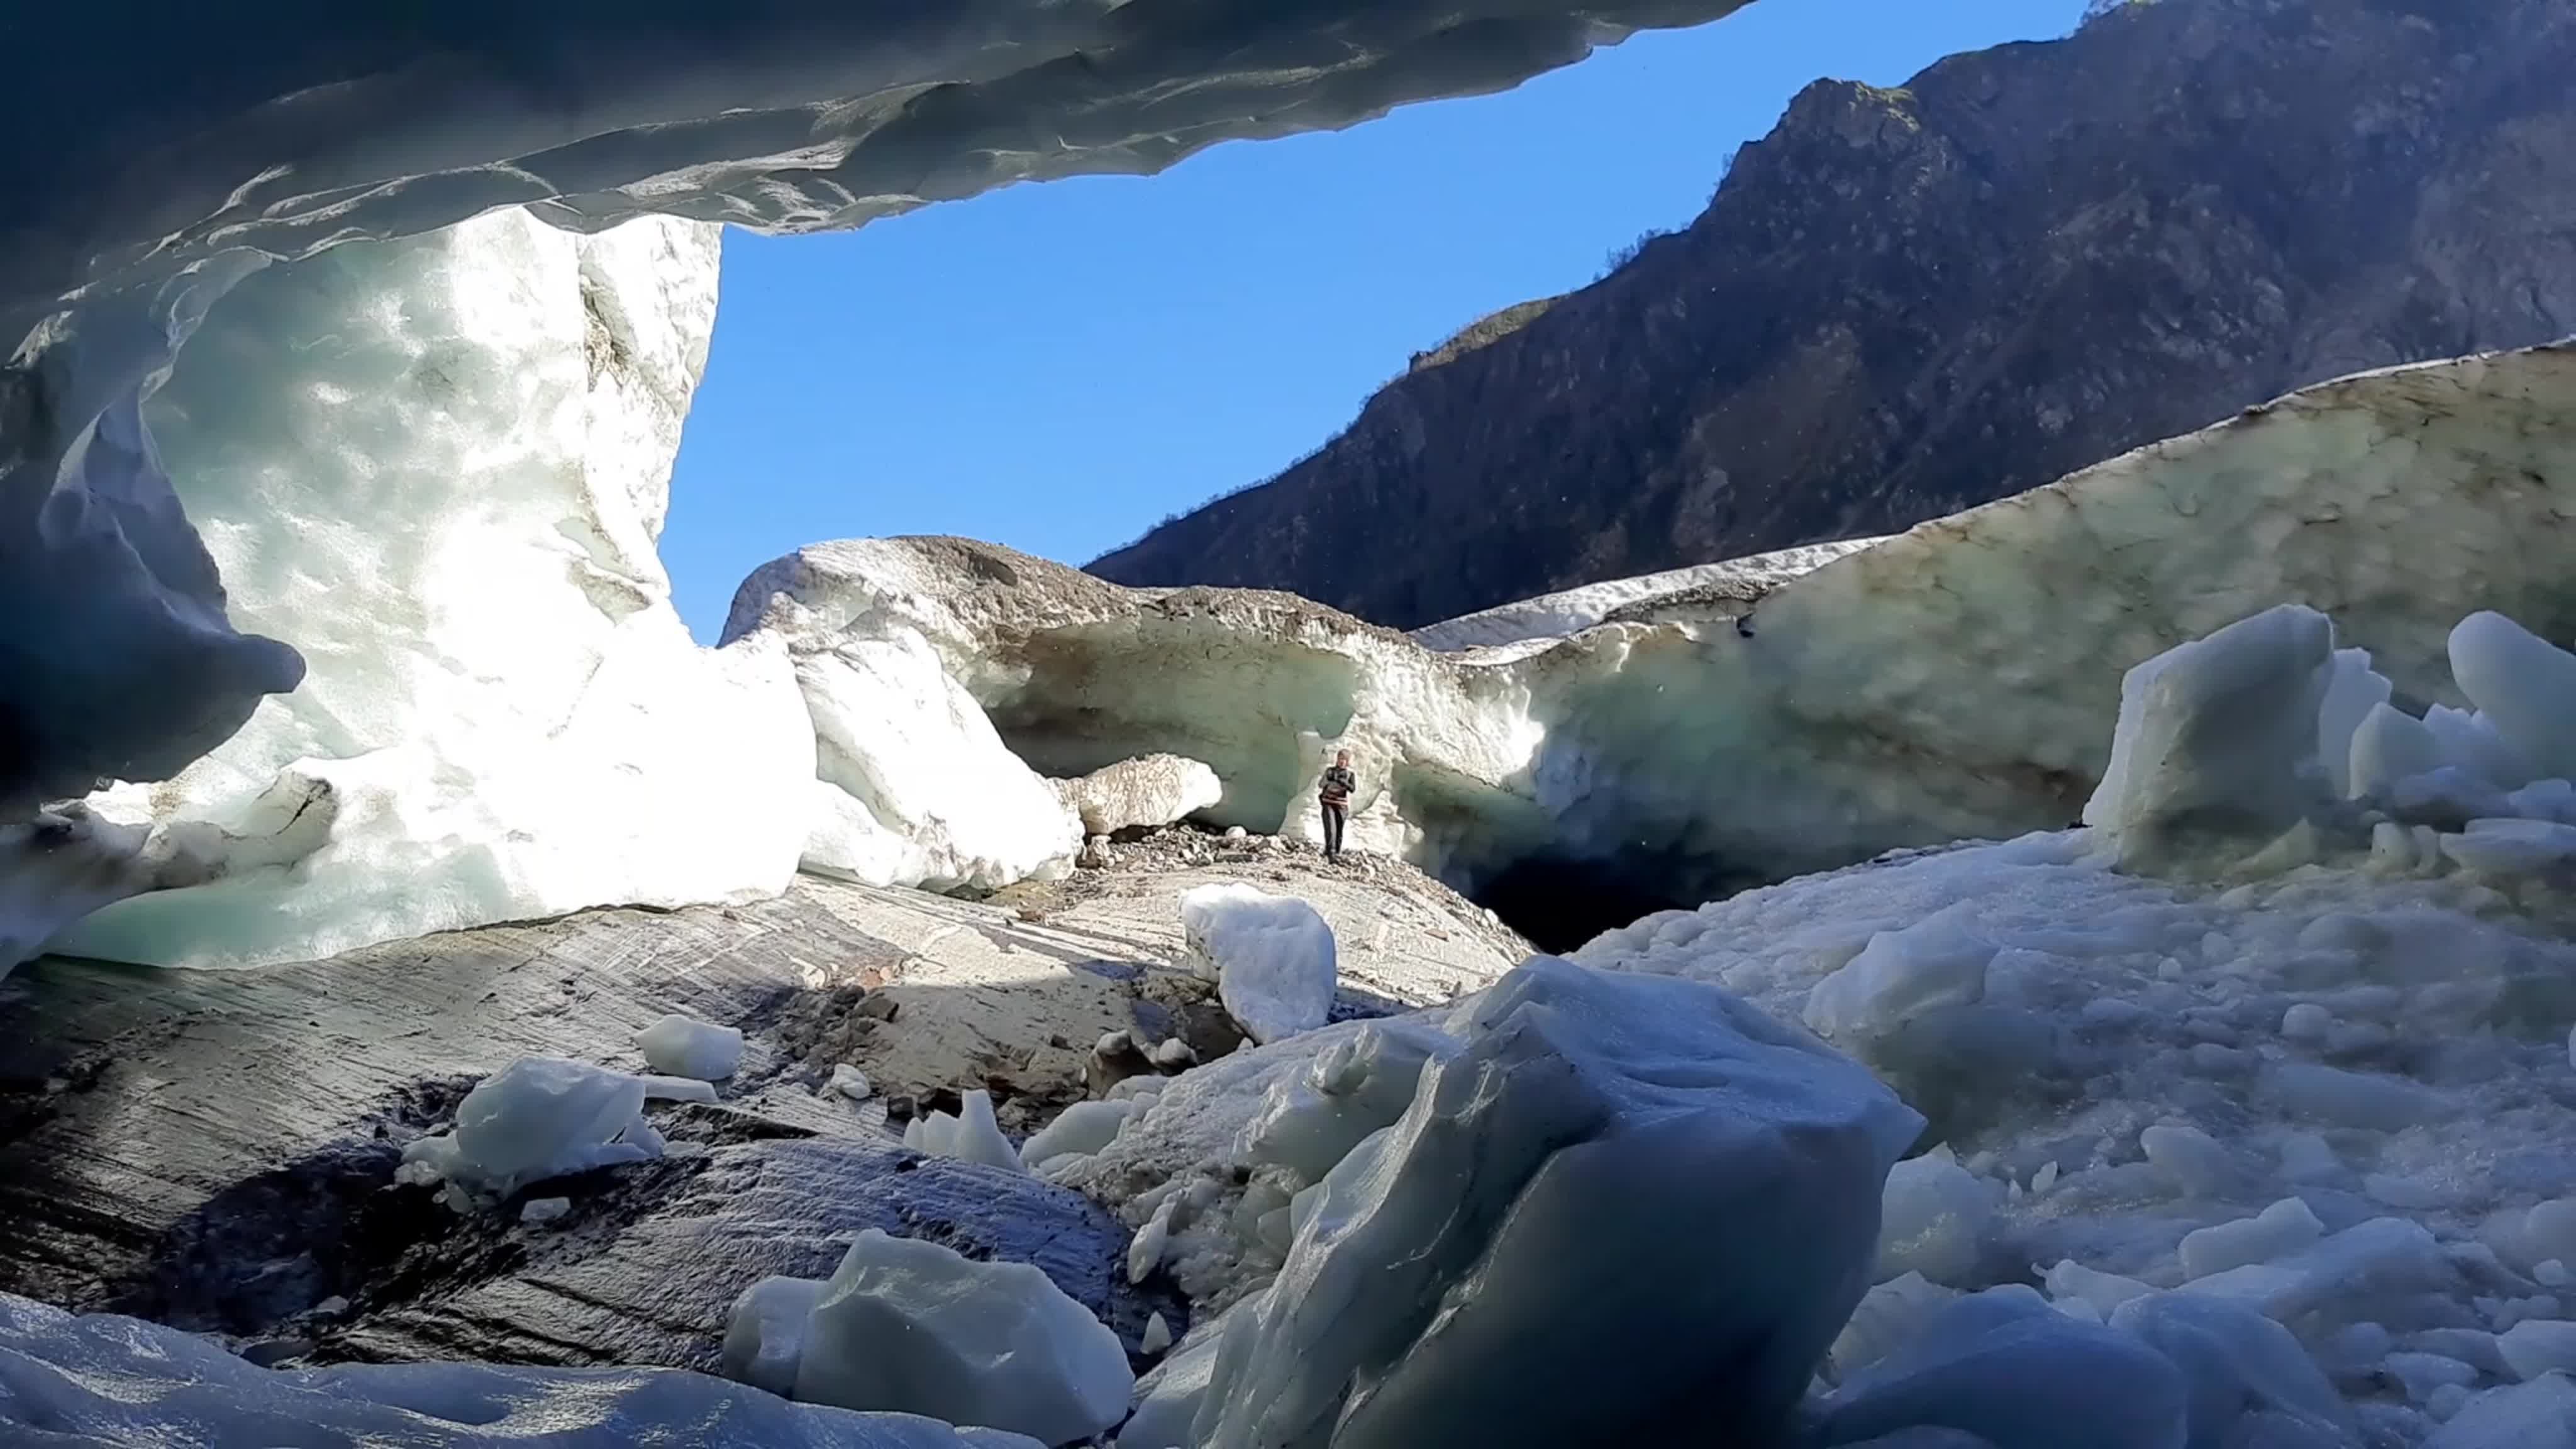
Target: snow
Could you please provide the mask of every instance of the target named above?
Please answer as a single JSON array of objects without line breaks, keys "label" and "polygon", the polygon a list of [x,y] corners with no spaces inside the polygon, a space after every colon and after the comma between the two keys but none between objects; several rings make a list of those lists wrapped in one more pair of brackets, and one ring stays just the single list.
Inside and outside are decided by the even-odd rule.
[{"label": "snow", "polygon": [[224,297],[144,414],[191,521],[222,576],[235,626],[295,641],[308,663],[299,688],[262,701],[239,731],[169,780],[104,789],[88,804],[163,855],[194,857],[202,885],[160,867],[164,888],[108,907],[57,937],[58,949],[140,963],[221,966],[321,957],[373,942],[609,904],[731,903],[777,894],[792,876],[806,825],[794,782],[810,774],[811,737],[784,652],[765,642],[707,651],[689,639],[655,552],[671,462],[712,329],[718,257],[715,228],[657,219],[583,238],[506,210],[425,239],[341,247],[309,263],[261,270]]},{"label": "snow", "polygon": [[77,1315],[0,1293],[0,1420],[13,1444],[152,1445],[167,1449],[229,1449],[252,1444],[403,1445],[410,1449],[480,1449],[519,1444],[581,1449],[1040,1449],[1029,1439],[891,1414],[863,1414],[795,1404],[706,1375],[670,1369],[501,1367],[468,1363],[356,1364],[288,1371],[258,1367],[208,1339],[118,1315]]},{"label": "snow", "polygon": [[[1460,1051],[1424,1067],[1412,1101],[1396,1124],[1367,1138],[1326,1176],[1274,1283],[1232,1313],[1192,1436],[1203,1449],[1305,1441],[1328,1423],[1335,1446],[1664,1441],[1686,1424],[1713,1441],[1751,1440],[1778,1427],[1867,1283],[1880,1179],[1921,1123],[1860,1071],[1801,1033],[1698,983],[1597,973],[1538,956],[1459,1010]],[[1688,1239],[1691,1254],[1637,1254],[1636,1246]]]},{"label": "snow", "polygon": [[1158,827],[1178,822],[1196,812],[1218,805],[1225,790],[1216,772],[1203,762],[1170,754],[1154,754],[1121,761],[1074,779],[1055,782],[1060,794],[1079,815],[1086,835],[1109,835],[1125,829]]},{"label": "snow", "polygon": [[1505,647],[1564,637],[1617,618],[1647,620],[1671,615],[1712,617],[1746,612],[1771,590],[1824,565],[1882,541],[1875,538],[1806,545],[1738,559],[1600,582],[1491,608],[1412,630],[1409,637],[1426,649],[1444,653]]},{"label": "snow", "polygon": [[647,1160],[661,1155],[662,1141],[642,1116],[648,1086],[643,1078],[561,1058],[528,1056],[479,1082],[459,1103],[451,1132],[419,1139],[404,1149],[404,1163],[416,1180],[442,1180],[470,1195],[500,1199],[528,1184],[604,1166]]},{"label": "snow", "polygon": [[982,1088],[962,1093],[961,1116],[935,1110],[911,1120],[904,1129],[904,1146],[932,1155],[950,1157],[1013,1171],[1023,1170],[1020,1156],[999,1129],[990,1093]]},{"label": "snow", "polygon": [[1087,1441],[1124,1417],[1134,1382],[1117,1336],[1027,1263],[975,1263],[936,1243],[892,1237],[872,1227],[859,1233],[831,1278],[820,1284],[773,1277],[753,1286],[736,1304],[724,1351],[726,1372],[807,1403],[912,1414],[1026,1435],[1047,1445]]},{"label": "snow", "polygon": [[1195,887],[1181,896],[1180,914],[1185,934],[1184,966],[1217,981],[1224,1009],[1256,1042],[1267,1044],[1323,1026],[1328,1018],[1337,983],[1336,947],[1331,928],[1313,907],[1294,897],[1274,896],[1242,883]]},{"label": "snow", "polygon": [[740,1068],[743,1052],[743,1033],[737,1028],[717,1026],[677,1014],[668,1014],[637,1034],[636,1046],[656,1073],[711,1082],[731,1077]]}]

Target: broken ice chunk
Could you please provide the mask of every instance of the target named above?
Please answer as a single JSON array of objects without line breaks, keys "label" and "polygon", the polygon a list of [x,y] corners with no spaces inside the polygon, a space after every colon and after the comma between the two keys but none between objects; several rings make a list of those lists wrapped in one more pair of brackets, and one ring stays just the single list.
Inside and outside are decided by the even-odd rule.
[{"label": "broken ice chunk", "polygon": [[2195,1126],[2158,1123],[2140,1132],[2139,1143],[2149,1162],[2186,1197],[2223,1197],[2243,1176],[2228,1149]]},{"label": "broken ice chunk", "polygon": [[2273,1064],[2265,1074],[2272,1093],[2291,1112],[2340,1125],[2392,1132],[2433,1120],[2442,1114],[2443,1102],[2437,1094],[2415,1083],[2382,1074],[2348,1071],[2311,1062],[2286,1061]]},{"label": "broken ice chunk", "polygon": [[2057,1313],[2028,1288],[2011,1287],[1971,1295],[1933,1315],[1911,1344],[1859,1374],[1819,1406],[1816,1443],[1852,1446],[1910,1430],[1941,1428],[1972,1434],[1999,1449],[2048,1449],[2068,1443],[2069,1426],[2081,1425],[2086,1449],[2170,1449],[2183,1443],[2190,1401],[2186,1379],[2166,1356],[2131,1334]]},{"label": "broken ice chunk", "polygon": [[737,1298],[731,1310],[722,1350],[721,1371],[725,1376],[781,1396],[792,1394],[803,1349],[807,1325],[825,1287],[823,1281],[776,1276],[761,1279]]},{"label": "broken ice chunk", "polygon": [[937,1111],[913,1119],[906,1127],[903,1140],[906,1147],[932,1155],[950,1157],[1015,1171],[1024,1170],[1019,1154],[999,1130],[989,1092],[981,1088],[964,1093],[961,1100],[962,1117]]},{"label": "broken ice chunk", "polygon": [[2544,820],[2512,819],[2476,819],[2469,822],[2464,833],[2441,836],[2441,851],[2469,871],[2488,876],[2535,875],[2560,870],[2576,863],[2576,827]]},{"label": "broken ice chunk", "polygon": [[2309,1246],[2324,1236],[2323,1224],[2301,1199],[2289,1198],[2274,1203],[2255,1216],[2199,1229],[2183,1237],[2178,1251],[2185,1277],[2196,1280],[2240,1266],[2269,1262]]},{"label": "broken ice chunk", "polygon": [[717,1026],[677,1014],[667,1015],[637,1034],[636,1045],[654,1071],[663,1075],[709,1081],[731,1077],[739,1068],[743,1051],[743,1035],[738,1029]]},{"label": "broken ice chunk", "polygon": [[1912,1271],[1935,1283],[1958,1284],[1976,1268],[1983,1232],[1996,1210],[1989,1185],[1964,1170],[1946,1145],[1898,1164],[1889,1172],[1883,1192],[1876,1275],[1881,1282]]},{"label": "broken ice chunk", "polygon": [[2449,636],[2448,651],[2454,680],[2513,752],[2543,774],[2566,777],[2576,774],[2576,657],[2536,636],[2502,614],[2484,610],[2459,621]]},{"label": "broken ice chunk", "polygon": [[1138,1106],[1133,1099],[1114,1101],[1085,1101],[1072,1104],[1047,1126],[1028,1138],[1018,1154],[1023,1165],[1034,1168],[1059,1155],[1097,1153],[1115,1139],[1122,1125]]},{"label": "broken ice chunk", "polygon": [[812,1308],[794,1378],[795,1399],[856,1409],[914,1413],[956,1424],[1008,1430],[1051,1444],[1086,1442],[1124,1418],[1134,1380],[1118,1337],[1031,1264],[971,1261],[942,1245],[862,1230]]},{"label": "broken ice chunk", "polygon": [[2458,1273],[2429,1231],[2411,1220],[2379,1217],[2331,1235],[2286,1258],[2236,1267],[2188,1282],[2180,1291],[2226,1297],[2284,1323],[2323,1310],[2343,1300],[2361,1301],[2388,1294],[2446,1292],[2458,1287]]},{"label": "broken ice chunk", "polygon": [[404,1150],[405,1165],[427,1169],[461,1187],[498,1198],[539,1180],[660,1155],[661,1142],[641,1117],[647,1089],[643,1078],[561,1058],[531,1057],[518,1060],[475,1086],[459,1104],[452,1134],[421,1139]]},{"label": "broken ice chunk", "polygon": [[1265,1044],[1323,1026],[1328,1019],[1337,981],[1336,946],[1331,928],[1311,905],[1294,897],[1274,896],[1245,884],[1231,883],[1196,887],[1181,896],[1180,912],[1185,932],[1185,965],[1218,981],[1220,997],[1229,1015],[1257,1042]]},{"label": "broken ice chunk", "polygon": [[1974,1004],[1984,997],[1987,970],[1999,948],[1971,928],[1973,908],[1964,902],[1900,930],[1879,932],[1855,958],[1813,986],[1803,1015],[1810,1028],[1834,1041],[1848,1043],[1886,1036],[1932,1007]]},{"label": "broken ice chunk", "polygon": [[2518,1378],[2528,1380],[2549,1372],[2576,1373],[2576,1321],[2527,1319],[2515,1324],[2497,1336],[2497,1347],[2508,1369]]},{"label": "broken ice chunk", "polygon": [[2239,1303],[2183,1293],[2162,1293],[2129,1300],[2112,1313],[2110,1324],[2158,1350],[2181,1372],[2187,1385],[2189,1445],[2350,1444],[2355,1438],[2352,1412],[2297,1339],[2285,1328]]}]

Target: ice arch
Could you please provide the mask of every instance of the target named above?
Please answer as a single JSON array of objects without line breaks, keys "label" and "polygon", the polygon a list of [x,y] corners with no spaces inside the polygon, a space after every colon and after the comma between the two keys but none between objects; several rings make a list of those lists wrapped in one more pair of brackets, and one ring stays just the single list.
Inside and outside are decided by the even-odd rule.
[{"label": "ice arch", "polygon": [[1247,0],[1224,6],[1180,0],[980,0],[852,6],[824,0],[756,0],[710,7],[463,0],[436,6],[362,6],[274,0],[257,14],[110,1],[14,10],[0,26],[9,54],[37,59],[1,98],[0,340],[17,339],[0,381],[0,822],[25,820],[40,801],[80,795],[102,779],[165,780],[235,732],[263,697],[295,688],[303,669],[292,647],[233,629],[217,572],[173,494],[142,420],[144,403],[208,308],[251,269],[353,239],[417,236],[510,204],[576,232],[654,213],[791,231],[837,228],[1026,178],[1154,170],[1213,142],[1348,125],[1406,101],[1503,87],[1644,28],[1723,16],[1742,0],[1630,0],[1571,8],[1550,0]]}]

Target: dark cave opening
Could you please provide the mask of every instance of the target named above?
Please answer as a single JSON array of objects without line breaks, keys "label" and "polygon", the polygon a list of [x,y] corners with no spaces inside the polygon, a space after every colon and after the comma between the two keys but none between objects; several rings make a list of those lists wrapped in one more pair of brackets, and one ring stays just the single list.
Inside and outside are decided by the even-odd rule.
[{"label": "dark cave opening", "polygon": [[1696,906],[1709,897],[1684,893],[1674,872],[1647,868],[1629,859],[1583,858],[1545,851],[1517,861],[1477,883],[1467,894],[1544,952],[1559,954],[1574,950],[1602,933],[1659,911]]}]

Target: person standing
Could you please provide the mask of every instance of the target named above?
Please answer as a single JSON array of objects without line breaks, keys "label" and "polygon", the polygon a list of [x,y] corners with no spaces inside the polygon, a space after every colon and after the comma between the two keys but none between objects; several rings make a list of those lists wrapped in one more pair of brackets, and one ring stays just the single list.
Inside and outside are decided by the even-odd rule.
[{"label": "person standing", "polygon": [[1323,772],[1318,790],[1324,834],[1324,854],[1327,860],[1338,860],[1341,854],[1350,797],[1356,787],[1355,775],[1350,767],[1351,756],[1346,749],[1336,753],[1334,763]]}]

